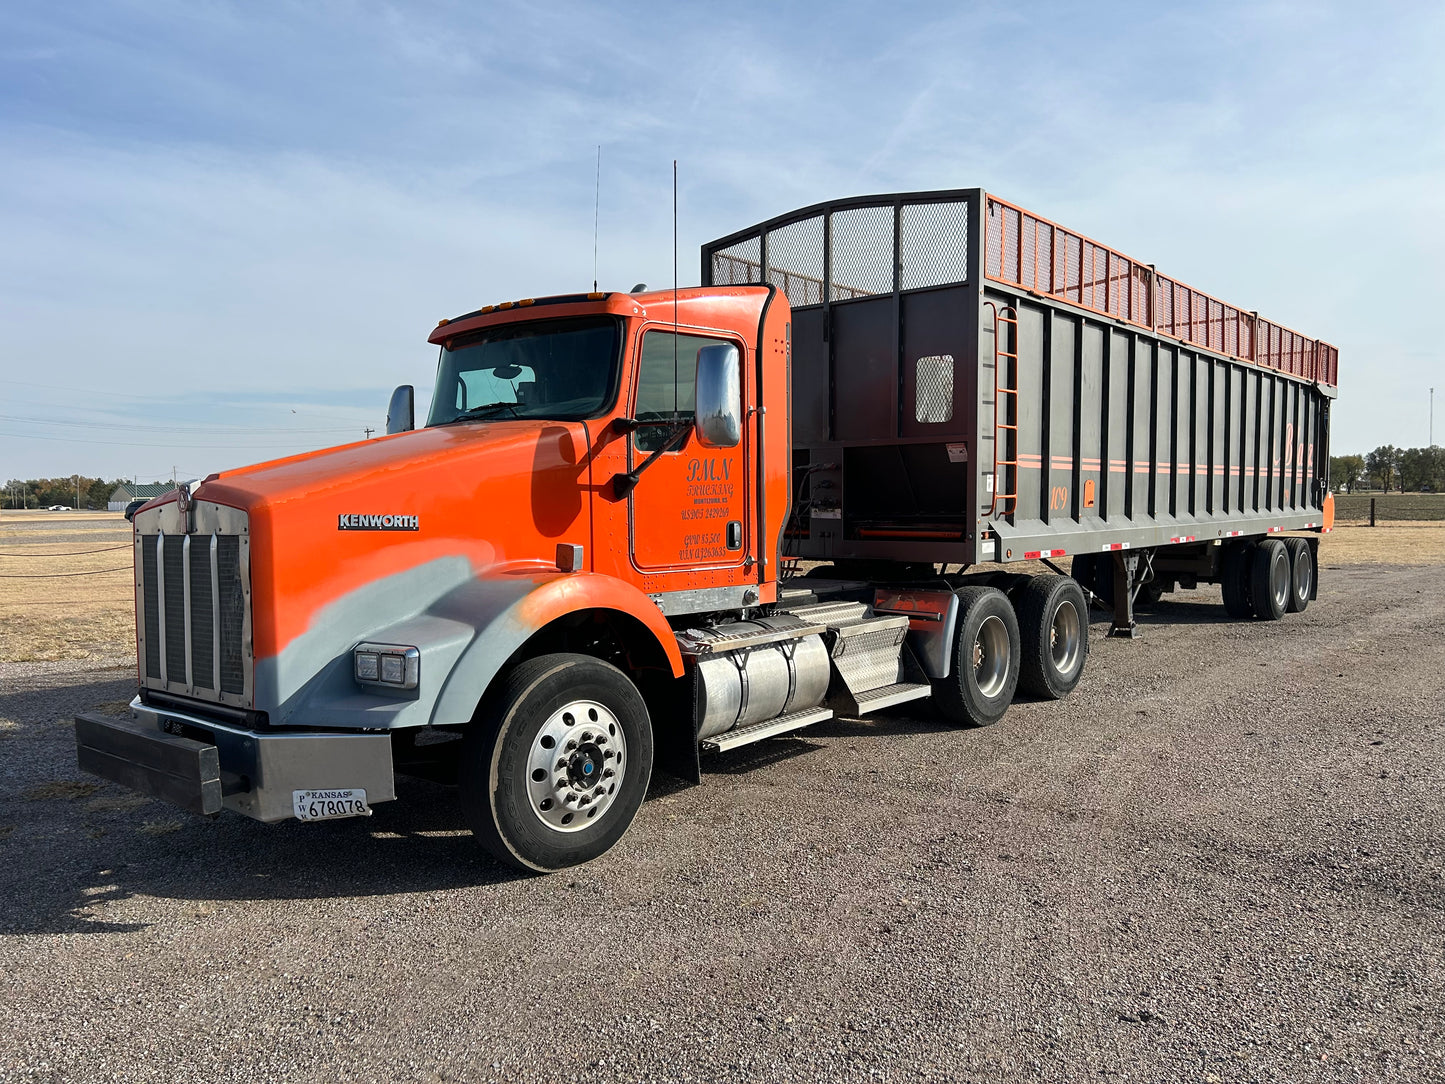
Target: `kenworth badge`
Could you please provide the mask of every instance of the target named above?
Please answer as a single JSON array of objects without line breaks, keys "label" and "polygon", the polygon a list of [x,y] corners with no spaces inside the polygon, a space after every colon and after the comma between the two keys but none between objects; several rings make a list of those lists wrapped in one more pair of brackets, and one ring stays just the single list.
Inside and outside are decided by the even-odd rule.
[{"label": "kenworth badge", "polygon": [[351,514],[341,513],[338,518],[338,530],[380,530],[415,531],[419,529],[418,515],[393,515]]}]

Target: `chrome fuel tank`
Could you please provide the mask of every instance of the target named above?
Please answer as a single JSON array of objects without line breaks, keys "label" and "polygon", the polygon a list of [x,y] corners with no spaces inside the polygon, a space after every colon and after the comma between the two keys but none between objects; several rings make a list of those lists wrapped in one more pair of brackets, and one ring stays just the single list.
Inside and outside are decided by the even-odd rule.
[{"label": "chrome fuel tank", "polygon": [[746,726],[819,705],[828,690],[831,658],[820,634],[795,635],[792,628],[801,623],[787,615],[747,622],[735,622],[704,630],[689,630],[688,637],[699,657],[695,669],[695,716],[699,721],[698,739],[716,736],[739,726]]}]

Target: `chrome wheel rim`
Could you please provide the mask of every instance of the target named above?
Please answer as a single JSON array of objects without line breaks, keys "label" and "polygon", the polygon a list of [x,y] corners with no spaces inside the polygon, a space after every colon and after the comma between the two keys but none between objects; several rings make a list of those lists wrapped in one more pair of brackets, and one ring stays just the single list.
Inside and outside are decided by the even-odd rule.
[{"label": "chrome wheel rim", "polygon": [[568,833],[582,830],[600,820],[618,795],[627,765],[626,739],[615,714],[596,701],[580,700],[566,704],[551,715],[534,738],[528,760],[526,784],[531,808],[542,823],[556,831]]},{"label": "chrome wheel rim", "polygon": [[1290,592],[1291,579],[1290,562],[1282,555],[1271,565],[1271,586],[1277,606],[1283,607],[1288,603]]},{"label": "chrome wheel rim", "polygon": [[1307,549],[1303,550],[1295,563],[1294,580],[1297,596],[1302,599],[1308,599],[1312,586],[1312,560]]},{"label": "chrome wheel rim", "polygon": [[999,617],[991,615],[984,619],[976,635],[973,648],[975,679],[978,688],[985,697],[992,698],[1002,691],[1006,682],[1009,665],[1009,641],[1006,627]]},{"label": "chrome wheel rim", "polygon": [[1077,669],[1081,658],[1081,623],[1078,611],[1072,601],[1063,600],[1055,611],[1050,630],[1050,651],[1055,668],[1063,675],[1069,676]]}]

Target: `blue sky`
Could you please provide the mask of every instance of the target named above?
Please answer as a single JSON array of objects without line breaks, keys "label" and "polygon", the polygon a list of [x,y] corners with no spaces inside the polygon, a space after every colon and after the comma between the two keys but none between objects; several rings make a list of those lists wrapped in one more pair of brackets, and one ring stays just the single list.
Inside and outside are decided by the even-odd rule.
[{"label": "blue sky", "polygon": [[0,475],[190,475],[353,438],[380,422],[393,384],[429,385],[436,357],[424,338],[437,319],[493,301],[591,286],[595,147],[602,145],[599,278],[604,289],[671,281],[671,160],[680,160],[682,282],[696,282],[699,243],[807,202],[862,193],[980,185],[1228,300],[1341,347],[1335,451],[1427,442],[1427,388],[1439,379],[1445,435],[1445,377],[1437,316],[1445,278],[1445,5],[1269,3],[1125,4],[703,4],[255,2],[14,2],[0,11]]}]

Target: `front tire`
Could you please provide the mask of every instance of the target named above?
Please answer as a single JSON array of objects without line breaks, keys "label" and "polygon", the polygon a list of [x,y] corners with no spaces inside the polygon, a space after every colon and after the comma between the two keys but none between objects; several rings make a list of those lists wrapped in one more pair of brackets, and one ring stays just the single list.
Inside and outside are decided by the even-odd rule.
[{"label": "front tire", "polygon": [[1050,699],[1062,699],[1076,687],[1082,677],[1088,652],[1088,606],[1082,589],[1074,579],[1056,575],[1032,576],[1017,597],[1017,614],[1022,647],[1019,687],[1033,695]]},{"label": "front tire", "polygon": [[523,871],[550,872],[591,861],[609,850],[628,829],[646,794],[653,761],[653,735],[646,705],[633,683],[617,667],[585,655],[553,654],[519,662],[483,702],[464,739],[460,785],[462,807],[475,837],[494,857]]},{"label": "front tire", "polygon": [[995,588],[974,586],[959,589],[960,614],[954,640],[951,671],[949,677],[933,682],[933,699],[939,713],[948,721],[957,725],[980,726],[992,724],[1002,718],[1012,701],[1018,682],[1020,666],[1020,634],[1015,612],[1007,597]]}]

